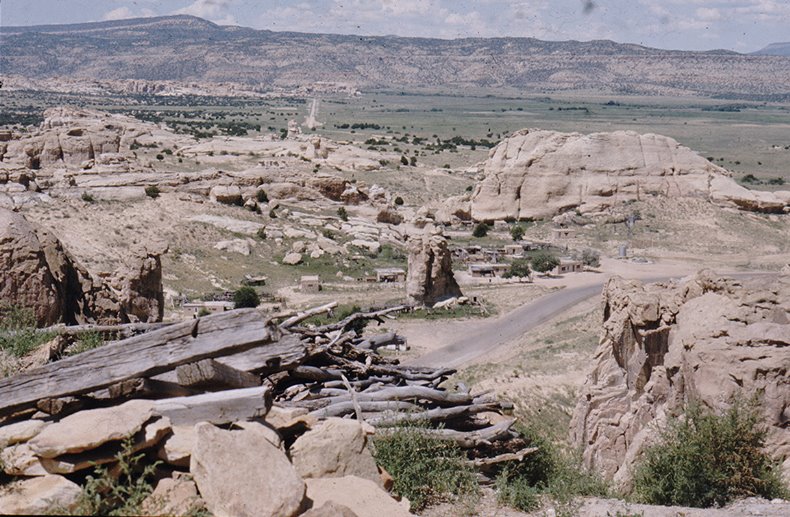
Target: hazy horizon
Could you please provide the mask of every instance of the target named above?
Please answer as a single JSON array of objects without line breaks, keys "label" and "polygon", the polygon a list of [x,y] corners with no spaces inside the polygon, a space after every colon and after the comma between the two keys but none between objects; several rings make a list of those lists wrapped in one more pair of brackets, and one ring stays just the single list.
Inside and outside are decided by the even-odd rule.
[{"label": "hazy horizon", "polygon": [[505,37],[529,37],[552,41],[581,40],[607,40],[664,49],[701,51],[721,49],[747,53],[759,50],[772,43],[788,41],[787,28],[790,24],[790,4],[777,0],[666,0],[660,3],[646,0],[461,0],[453,2],[444,0],[305,0],[294,2],[271,0],[37,0],[30,2],[8,0],[0,5],[0,26],[56,25],[185,14],[189,14],[223,25],[235,25],[263,30],[371,36],[421,37],[447,39]]}]

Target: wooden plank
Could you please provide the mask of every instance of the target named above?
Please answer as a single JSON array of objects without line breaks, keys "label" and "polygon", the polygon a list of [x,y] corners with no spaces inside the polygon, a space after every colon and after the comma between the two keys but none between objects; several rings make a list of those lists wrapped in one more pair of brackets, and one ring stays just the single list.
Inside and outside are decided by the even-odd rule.
[{"label": "wooden plank", "polygon": [[199,422],[204,421],[219,424],[265,417],[271,407],[272,401],[271,389],[267,387],[253,387],[202,394],[193,396],[158,400],[154,402],[154,414],[168,417],[173,425],[193,425]]},{"label": "wooden plank", "polygon": [[[109,344],[44,366],[16,376],[0,380],[0,416],[34,405],[40,399],[88,393],[134,377],[147,377],[171,370],[180,365],[210,357],[216,357],[240,352],[277,340],[277,331],[270,326],[262,313],[255,309],[240,309],[185,322]],[[277,361],[278,348],[274,347],[269,357],[269,361]],[[266,346],[260,346],[259,355],[266,356]]]},{"label": "wooden plank", "polygon": [[[260,346],[254,347],[239,353],[214,358],[217,362],[245,372],[249,372],[262,375],[270,375],[274,373],[294,368],[303,363],[309,356],[309,351],[307,346],[297,334],[283,335],[277,341]],[[175,371],[167,371],[154,377],[153,380],[177,383],[178,379]]]},{"label": "wooden plank", "polygon": [[179,385],[194,388],[204,387],[215,388],[246,388],[262,385],[260,376],[239,370],[209,358],[196,362],[183,365],[176,368],[176,373]]}]

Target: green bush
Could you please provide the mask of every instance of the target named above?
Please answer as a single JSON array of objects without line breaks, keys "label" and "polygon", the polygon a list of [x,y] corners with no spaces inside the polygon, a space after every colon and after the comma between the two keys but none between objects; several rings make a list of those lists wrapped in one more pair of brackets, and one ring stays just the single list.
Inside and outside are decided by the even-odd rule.
[{"label": "green bush", "polygon": [[69,510],[61,508],[52,508],[55,512],[72,515],[104,515],[113,516],[142,515],[142,503],[153,491],[152,483],[156,469],[161,462],[157,461],[146,466],[143,460],[145,454],[134,454],[134,443],[131,437],[123,442],[121,450],[116,454],[117,466],[97,466],[93,475],[88,476],[75,506]]},{"label": "green bush", "polygon": [[15,307],[9,308],[0,308],[0,348],[16,357],[21,357],[34,350],[54,337],[54,333],[36,331],[36,318],[32,310]]},{"label": "green bush", "polygon": [[586,249],[582,251],[581,258],[582,263],[586,266],[593,267],[600,267],[600,255],[597,251],[590,249]]},{"label": "green bush", "polygon": [[477,238],[481,238],[486,236],[488,232],[489,228],[487,224],[483,222],[479,222],[474,228],[472,233],[473,237]]},{"label": "green bush", "polygon": [[449,495],[468,496],[476,494],[478,489],[474,471],[467,461],[464,453],[454,442],[439,439],[428,434],[425,427],[409,426],[394,429],[390,432],[377,434],[373,444],[373,453],[377,463],[389,472],[394,480],[393,488],[396,493],[409,499],[412,511],[417,511],[432,503],[447,499]]},{"label": "green bush", "polygon": [[531,275],[531,271],[528,259],[515,259],[511,264],[510,269],[502,276],[505,278],[527,278]]},{"label": "green bush", "polygon": [[87,191],[83,191],[81,195],[81,199],[85,202],[89,203],[93,203],[95,202],[95,198],[88,192]]},{"label": "green bush", "polygon": [[265,227],[260,227],[256,232],[256,236],[261,240],[265,240],[267,239],[267,235],[265,229]]},{"label": "green bush", "polygon": [[519,225],[515,225],[511,228],[510,233],[513,240],[514,241],[518,241],[522,239],[525,233],[525,230],[523,226]]},{"label": "green bush", "polygon": [[256,192],[256,200],[260,203],[266,203],[269,201],[268,196],[265,191],[261,189]]},{"label": "green bush", "polygon": [[400,161],[402,165],[407,166],[409,165],[409,159],[405,156],[401,156]]},{"label": "green bush", "polygon": [[394,200],[394,204],[398,206],[402,206],[404,204],[404,200],[399,196],[397,196]]},{"label": "green bush", "polygon": [[531,260],[532,268],[541,273],[548,273],[557,267],[560,263],[559,259],[551,253],[545,251],[541,251],[532,256]]},{"label": "green bush", "polygon": [[759,496],[768,499],[788,496],[787,490],[782,484],[779,466],[763,451],[767,430],[760,422],[760,414],[756,404],[737,402],[722,415],[711,414],[695,404],[686,409],[685,418],[672,421],[662,433],[659,443],[647,449],[635,472],[634,491],[636,498],[650,504],[702,507],[722,506],[737,498]]},{"label": "green bush", "polygon": [[155,199],[155,198],[159,197],[160,193],[159,187],[155,185],[145,186],[145,194],[149,197]]},{"label": "green bush", "polygon": [[519,429],[522,436],[531,447],[536,447],[538,450],[529,455],[524,461],[506,466],[498,473],[496,481],[497,493],[500,503],[525,511],[532,511],[538,506],[538,495],[548,496],[560,507],[570,507],[576,497],[589,496],[607,497],[610,493],[607,484],[595,473],[584,468],[579,457],[561,449],[548,438],[533,427]]},{"label": "green bush", "polygon": [[252,308],[257,307],[260,303],[260,299],[255,289],[249,286],[244,286],[235,291],[233,299],[235,309],[243,308]]},{"label": "green bush", "polygon": [[343,221],[348,221],[348,215],[347,211],[344,206],[343,208],[342,206],[337,209],[337,214],[339,218]]}]

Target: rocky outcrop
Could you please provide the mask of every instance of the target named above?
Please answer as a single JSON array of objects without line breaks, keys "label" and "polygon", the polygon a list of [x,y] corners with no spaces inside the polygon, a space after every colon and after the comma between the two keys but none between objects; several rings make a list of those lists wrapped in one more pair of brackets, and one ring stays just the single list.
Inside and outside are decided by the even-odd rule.
[{"label": "rocky outcrop", "polygon": [[104,281],[93,277],[68,254],[59,240],[49,231],[30,223],[20,214],[0,208],[0,306],[30,309],[35,315],[37,324],[43,326],[61,322],[68,324],[92,322],[103,323],[123,323],[133,321],[160,321],[163,316],[164,304],[160,255],[166,251],[166,246],[161,245],[130,254],[126,268]]},{"label": "rocky outcrop", "polygon": [[577,208],[581,213],[595,213],[629,201],[639,200],[647,196],[700,197],[718,205],[755,211],[777,213],[790,212],[790,192],[758,192],[745,189],[732,180],[728,171],[715,165],[669,137],[625,131],[584,135],[534,129],[526,129],[516,132],[492,149],[483,169],[484,177],[473,192],[471,214],[475,220],[546,218]]},{"label": "rocky outcrop", "polygon": [[[125,153],[131,151],[135,145],[151,145],[154,141],[157,128],[126,116],[86,109],[65,106],[50,108],[44,111],[44,120],[36,132],[10,141],[2,157],[2,161],[20,164],[30,169],[38,169],[48,167],[66,167],[74,169],[86,166],[90,167],[107,162],[111,170],[123,169],[128,170]],[[179,136],[182,141],[189,140]]]},{"label": "rocky outcrop", "polygon": [[422,234],[411,236],[408,245],[409,252],[408,261],[408,270],[406,282],[407,295],[411,302],[420,304],[431,305],[439,301],[449,298],[463,296],[452,271],[452,257],[445,238],[440,230],[432,226],[428,226]]},{"label": "rocky outcrop", "polygon": [[692,401],[718,412],[725,409],[737,399],[745,400],[759,394],[764,421],[768,428],[767,448],[771,454],[783,459],[785,475],[790,475],[790,434],[786,431],[790,413],[790,280],[787,276],[741,282],[716,276],[707,270],[679,283],[642,285],[638,282],[612,278],[603,290],[603,329],[593,368],[583,388],[573,416],[571,433],[574,443],[584,450],[584,462],[621,486],[627,486],[631,482],[633,464],[670,416],[681,414],[685,404]]}]

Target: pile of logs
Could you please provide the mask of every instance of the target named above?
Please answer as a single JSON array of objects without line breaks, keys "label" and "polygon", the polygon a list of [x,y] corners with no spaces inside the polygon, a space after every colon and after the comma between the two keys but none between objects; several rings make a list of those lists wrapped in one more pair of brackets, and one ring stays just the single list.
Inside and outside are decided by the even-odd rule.
[{"label": "pile of logs", "polygon": [[[337,305],[333,303],[302,312],[267,315],[255,309],[241,309],[174,324],[152,326],[149,331],[139,325],[128,329],[100,329],[131,336],[0,381],[0,426],[28,418],[60,419],[81,409],[114,406],[133,398],[156,399],[155,411],[179,425],[207,421],[218,424],[256,418],[266,413],[272,405],[297,409],[319,419],[331,417],[357,418],[375,427],[378,433],[391,432],[391,427],[407,423],[420,423],[420,430],[443,439],[453,440],[468,451],[470,460],[484,472],[498,462],[521,459],[532,450],[512,429],[515,420],[505,415],[509,407],[485,393],[474,393],[462,384],[447,381],[456,370],[405,366],[378,352],[383,346],[403,346],[405,341],[395,334],[375,334],[361,338],[357,332],[360,322],[380,321],[408,308],[403,306],[365,313],[356,313],[338,322],[319,326],[305,323],[312,317],[331,312]],[[93,327],[67,327],[62,333],[72,337]]]}]

